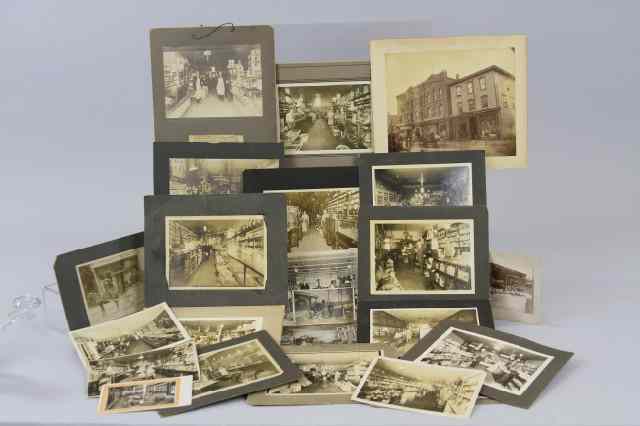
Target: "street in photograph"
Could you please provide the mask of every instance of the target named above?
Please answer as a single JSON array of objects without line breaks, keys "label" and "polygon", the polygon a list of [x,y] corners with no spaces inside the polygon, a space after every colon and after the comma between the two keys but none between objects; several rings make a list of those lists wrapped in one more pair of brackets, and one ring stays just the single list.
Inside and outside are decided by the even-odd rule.
[{"label": "street in photograph", "polygon": [[343,344],[356,343],[356,328],[354,323],[347,323],[349,324],[331,325],[293,326],[284,326],[282,335],[281,344],[286,345],[328,344]]},{"label": "street in photograph", "polygon": [[180,321],[191,337],[198,350],[211,345],[229,340],[253,333],[262,329],[262,318],[246,318],[180,318]]}]

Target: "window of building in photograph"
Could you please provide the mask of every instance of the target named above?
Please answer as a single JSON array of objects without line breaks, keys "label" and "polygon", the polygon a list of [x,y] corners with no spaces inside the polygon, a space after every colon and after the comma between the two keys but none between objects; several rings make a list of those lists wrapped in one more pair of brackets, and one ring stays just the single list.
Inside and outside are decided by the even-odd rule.
[{"label": "window of building in photograph", "polygon": [[471,111],[475,110],[475,99],[469,99],[468,101],[469,111]]},{"label": "window of building in photograph", "polygon": [[439,116],[443,116],[443,106],[444,105],[440,104],[438,106],[438,114]]},{"label": "window of building in photograph", "polygon": [[506,94],[502,94],[502,103],[504,108],[509,108],[508,101]]},{"label": "window of building in photograph", "polygon": [[458,96],[462,96],[462,88],[461,86],[457,86],[456,89],[456,95]]},{"label": "window of building in photograph", "polygon": [[487,108],[488,106],[488,95],[482,95],[481,98],[481,104],[482,108]]},{"label": "window of building in photograph", "polygon": [[480,77],[479,81],[479,85],[481,90],[486,90],[486,81],[485,77]]},{"label": "window of building in photograph", "polygon": [[468,94],[473,94],[473,84],[471,81],[467,83],[467,90]]},{"label": "window of building in photograph", "polygon": [[444,92],[442,87],[440,87],[439,90],[439,99],[442,99],[444,95]]},{"label": "window of building in photograph", "polygon": [[462,114],[463,112],[463,103],[461,102],[457,102],[457,110],[459,114]]}]

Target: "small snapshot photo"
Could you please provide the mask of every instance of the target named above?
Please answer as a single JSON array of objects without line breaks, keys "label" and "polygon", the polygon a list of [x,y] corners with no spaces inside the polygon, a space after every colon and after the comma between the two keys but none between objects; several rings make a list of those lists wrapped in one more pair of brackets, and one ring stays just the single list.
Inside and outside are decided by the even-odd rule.
[{"label": "small snapshot photo", "polygon": [[486,375],[485,385],[494,389],[516,395],[522,395],[555,357],[531,350],[509,342],[450,326],[418,359],[429,364],[475,369],[485,371]]},{"label": "small snapshot photo", "polygon": [[496,318],[501,319],[534,323],[540,321],[539,295],[540,291],[539,275],[536,268],[535,261],[526,257],[508,254],[491,253],[490,268],[490,301]]},{"label": "small snapshot photo", "polygon": [[238,317],[236,318],[180,318],[180,321],[191,337],[198,350],[210,345],[237,338],[262,330],[262,317]]},{"label": "small snapshot photo", "polygon": [[356,343],[357,339],[356,327],[354,323],[347,323],[345,324],[338,324],[302,326],[284,326],[282,334],[281,345],[297,345],[322,344],[347,344]]},{"label": "small snapshot photo", "polygon": [[456,220],[374,220],[370,222],[370,236],[371,294],[473,294],[475,290],[474,269],[474,225],[472,219],[458,219]]},{"label": "small snapshot photo", "polygon": [[381,166],[372,166],[372,178],[373,200],[374,206],[394,206],[413,207],[442,206],[446,207],[457,206],[473,206],[472,168],[471,163],[461,163],[459,164],[420,164]]},{"label": "small snapshot photo", "polygon": [[240,290],[244,289],[251,290],[264,289],[266,281],[267,231],[263,216],[167,216],[165,220],[166,264],[167,278],[170,290]]},{"label": "small snapshot photo", "polygon": [[101,390],[98,414],[110,414],[140,411],[157,410],[182,406],[191,404],[192,375],[180,377],[112,384],[103,386]]},{"label": "small snapshot photo", "polygon": [[227,194],[242,193],[242,174],[245,169],[260,169],[277,168],[279,163],[277,159],[217,159],[195,158],[169,158],[169,195]]},{"label": "small snapshot photo", "polygon": [[144,248],[139,248],[126,251],[78,265],[76,269],[86,310],[90,324],[94,325],[126,316],[139,311],[144,308]]},{"label": "small snapshot photo", "polygon": [[282,374],[282,370],[269,353],[256,338],[242,343],[205,353],[199,356],[200,374],[200,379],[193,383],[193,395],[195,399],[218,392],[229,390],[272,378]]},{"label": "small snapshot photo", "polygon": [[353,288],[330,288],[326,289],[300,290],[289,291],[289,297],[285,320],[285,325],[301,325],[326,324],[352,322],[355,320],[355,297]]},{"label": "small snapshot photo", "polygon": [[432,330],[440,321],[451,320],[479,325],[479,319],[477,308],[473,307],[466,308],[404,308],[370,309],[370,342],[387,345],[396,349],[399,356],[405,353]]},{"label": "small snapshot photo", "polygon": [[373,362],[352,398],[355,401],[376,406],[455,417],[469,417],[474,406],[486,375],[483,371],[446,367],[430,366],[410,361],[381,357]]},{"label": "small snapshot photo", "polygon": [[370,81],[352,81],[348,82],[304,83],[278,84],[280,140],[284,145],[286,154],[315,154],[371,152],[371,102]]},{"label": "small snapshot photo", "polygon": [[164,72],[164,85],[165,115],[166,119],[196,118],[262,117],[263,113],[261,49],[260,44],[234,45],[203,47],[163,47],[162,56]]}]

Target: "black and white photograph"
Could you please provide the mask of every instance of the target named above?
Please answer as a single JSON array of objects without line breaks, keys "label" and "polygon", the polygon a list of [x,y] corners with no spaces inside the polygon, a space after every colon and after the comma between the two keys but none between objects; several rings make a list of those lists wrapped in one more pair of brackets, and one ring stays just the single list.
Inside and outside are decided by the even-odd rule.
[{"label": "black and white photograph", "polygon": [[180,158],[169,158],[169,195],[223,194],[242,193],[242,173],[248,169],[256,169],[277,168],[279,163],[278,159],[246,159],[242,158],[236,159]]},{"label": "black and white photograph", "polygon": [[221,45],[205,47],[166,47],[162,49],[162,60],[164,75],[164,88],[165,114],[167,119],[190,118],[250,117],[263,116],[261,48],[259,44],[238,44],[236,45]]},{"label": "black and white photograph", "polygon": [[197,349],[201,349],[207,346],[233,339],[249,334],[254,333],[262,329],[262,317],[231,317],[229,318],[180,318],[180,321],[191,337]]},{"label": "black and white photograph", "polygon": [[372,166],[373,206],[381,206],[427,207],[432,206],[473,206],[472,163],[453,164],[411,164],[384,166]]},{"label": "black and white photograph", "polygon": [[197,354],[195,346],[192,342],[182,344],[131,355],[127,355],[118,357],[90,362],[88,370],[88,396],[93,397],[99,396],[101,387],[106,384],[115,383],[190,375],[197,379],[199,373]]},{"label": "black and white photograph", "polygon": [[500,167],[526,167],[526,37],[465,37],[418,39],[404,41],[376,40],[371,43],[373,94],[380,106],[373,104],[376,123],[376,145],[386,145],[384,152],[402,152],[483,150],[490,159],[499,159],[488,164]]},{"label": "black and white photograph", "polygon": [[540,310],[540,269],[535,260],[528,257],[505,253],[490,253],[490,300],[496,319],[507,320],[530,323],[539,323],[541,319]]},{"label": "black and white photograph", "polygon": [[109,384],[102,387],[98,407],[98,414],[109,414],[166,409],[191,404],[192,376],[184,376],[182,377],[168,378],[130,382],[126,383]]},{"label": "black and white photograph", "polygon": [[357,342],[357,332],[355,323],[347,323],[335,325],[330,324],[305,326],[284,326],[283,329],[281,343],[283,345],[335,344],[349,344]]},{"label": "black and white photograph", "polygon": [[170,290],[188,290],[193,289],[204,290],[253,290],[265,288],[266,274],[267,239],[264,216],[239,216],[169,216],[165,217],[166,264],[167,278]]},{"label": "black and white photograph", "polygon": [[480,325],[477,308],[401,308],[373,309],[369,310],[370,318],[370,343],[389,345],[397,350],[398,355],[403,355],[421,339],[425,336],[440,322],[444,320],[451,320]]},{"label": "black and white photograph", "polygon": [[371,126],[371,94],[369,81],[350,81],[344,82],[287,83],[278,85],[278,94],[280,141],[284,144],[286,155],[305,154],[355,153],[372,151]]},{"label": "black and white photograph", "polygon": [[93,325],[120,318],[139,311],[144,307],[144,248],[129,250],[81,264],[76,266],[76,270],[89,323]]},{"label": "black and white photograph", "polygon": [[289,302],[287,308],[284,325],[290,325],[338,324],[353,322],[355,319],[355,305],[354,288],[330,288],[326,289],[300,290],[289,290]]},{"label": "black and white photograph", "polygon": [[70,332],[70,336],[83,363],[86,367],[91,362],[103,359],[132,355],[168,346],[186,342],[190,340],[190,336],[187,331],[175,317],[170,308],[163,303],[120,319],[85,328],[75,330]]},{"label": "black and white photograph", "polygon": [[370,220],[370,260],[371,294],[473,294],[475,290],[474,269],[474,225],[472,219],[443,220],[423,220]]},{"label": "black and white photograph", "polygon": [[224,391],[262,381],[282,374],[282,370],[267,351],[256,338],[239,344],[204,353],[199,356],[200,374],[200,379],[194,382],[193,389],[193,398],[199,398],[217,392]]},{"label": "black and white photograph", "polygon": [[346,249],[327,252],[292,255],[290,254],[288,258],[288,278],[289,290],[293,291],[300,290],[345,289],[357,289],[357,249]]},{"label": "black and white photograph", "polygon": [[355,401],[375,406],[454,417],[468,418],[471,414],[486,375],[483,371],[457,368],[433,366],[391,358],[380,357],[372,363],[352,398]]}]

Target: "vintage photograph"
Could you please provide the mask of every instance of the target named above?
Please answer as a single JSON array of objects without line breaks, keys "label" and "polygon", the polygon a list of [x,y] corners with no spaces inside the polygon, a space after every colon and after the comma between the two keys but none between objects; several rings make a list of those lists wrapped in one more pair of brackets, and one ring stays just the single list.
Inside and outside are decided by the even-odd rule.
[{"label": "vintage photograph", "polygon": [[475,290],[474,269],[474,226],[472,219],[459,219],[457,220],[375,220],[370,222],[371,294],[473,294]]},{"label": "vintage photograph", "polygon": [[71,331],[70,336],[79,355],[86,367],[90,362],[102,359],[113,358],[145,352],[170,345],[188,341],[190,337],[186,330],[176,319],[170,308],[163,303],[120,319],[81,329]]},{"label": "vintage photograph", "polygon": [[357,339],[356,327],[354,323],[348,323],[335,325],[331,324],[327,325],[297,326],[284,326],[282,334],[281,345],[297,345],[320,344],[347,344],[356,343]]},{"label": "vintage photograph", "polygon": [[451,320],[479,325],[479,320],[477,308],[391,308],[387,309],[370,309],[370,343],[385,344],[396,349],[400,357],[425,336],[440,322],[444,320]]},{"label": "vintage photograph", "polygon": [[199,370],[196,348],[192,342],[136,354],[90,362],[88,373],[88,396],[93,397],[99,396],[100,388],[106,384],[127,382],[143,380],[191,375],[197,378]]},{"label": "vintage photograph", "polygon": [[371,104],[370,81],[350,81],[348,82],[302,83],[278,84],[278,94],[280,141],[285,145],[285,154],[314,154],[356,152],[371,152]]},{"label": "vintage photograph", "polygon": [[540,292],[539,271],[534,260],[526,257],[492,252],[490,260],[490,300],[496,319],[501,319],[532,323],[540,322]]},{"label": "vintage photograph", "polygon": [[199,398],[217,392],[224,391],[262,381],[282,374],[282,370],[257,338],[242,343],[205,353],[199,356],[200,374],[200,379],[194,382],[193,389],[193,398]]},{"label": "vintage photograph", "polygon": [[349,288],[357,289],[357,249],[346,249],[344,250],[337,250],[329,252],[289,255],[288,260],[288,286],[290,290],[351,289]]},{"label": "vintage photograph", "polygon": [[477,333],[452,327],[450,327],[417,359],[430,364],[466,368],[485,371],[487,375],[484,384],[489,387],[516,395],[522,395],[552,360],[553,356],[546,355],[511,343]]},{"label": "vintage photograph", "polygon": [[264,289],[266,281],[266,259],[267,253],[266,240],[266,229],[264,216],[185,216],[177,217],[167,216],[165,220],[166,264],[167,278],[170,290],[221,290]]},{"label": "vintage photograph", "polygon": [[95,325],[107,321],[114,320],[141,310],[144,306],[144,248],[139,248],[126,251],[113,255],[91,261],[77,266],[76,270],[88,318],[91,325]]},{"label": "vintage photograph", "polygon": [[198,350],[210,345],[222,342],[253,333],[262,329],[262,317],[238,317],[236,318],[180,318],[180,321],[191,337]]},{"label": "vintage photograph", "polygon": [[205,47],[163,47],[162,52],[162,59],[164,74],[165,117],[169,119],[182,118],[258,117],[263,115],[261,48],[259,44],[239,44]]},{"label": "vintage photograph", "polygon": [[290,290],[288,304],[285,316],[285,325],[299,325],[330,324],[352,322],[355,320],[355,305],[354,288],[330,288],[326,289],[300,290]]},{"label": "vintage photograph", "polygon": [[277,168],[279,163],[278,159],[218,159],[196,158],[169,158],[169,195],[221,194],[242,193],[242,174],[245,169]]},{"label": "vintage photograph", "polygon": [[413,164],[382,166],[372,166],[372,185],[374,206],[401,206],[406,207],[441,206],[473,206],[472,168],[471,163],[463,163],[461,164]]},{"label": "vintage photograph", "polygon": [[102,386],[98,408],[98,414],[110,414],[140,411],[157,410],[187,405],[191,404],[192,375],[180,377],[112,384]]},{"label": "vintage photograph", "polygon": [[455,417],[469,417],[474,406],[486,375],[483,371],[454,368],[431,366],[409,361],[381,357],[373,362],[352,398],[355,401],[371,405]]}]

